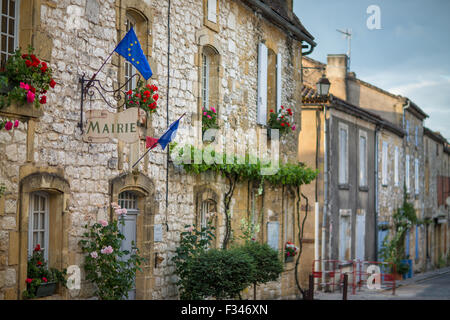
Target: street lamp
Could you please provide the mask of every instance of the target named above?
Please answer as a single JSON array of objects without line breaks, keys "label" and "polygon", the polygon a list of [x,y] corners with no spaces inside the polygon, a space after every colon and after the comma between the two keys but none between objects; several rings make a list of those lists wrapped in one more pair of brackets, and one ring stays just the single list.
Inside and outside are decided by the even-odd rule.
[{"label": "street lamp", "polygon": [[328,79],[324,76],[322,76],[322,77],[316,84],[317,91],[320,96],[324,97],[328,95],[330,87],[330,83]]}]

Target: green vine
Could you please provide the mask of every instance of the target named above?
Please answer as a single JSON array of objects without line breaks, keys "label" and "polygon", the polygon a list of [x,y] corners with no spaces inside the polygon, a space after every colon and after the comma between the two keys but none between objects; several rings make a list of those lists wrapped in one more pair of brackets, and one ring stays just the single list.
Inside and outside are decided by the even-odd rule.
[{"label": "green vine", "polygon": [[[180,148],[176,152],[175,147],[171,148],[172,154],[176,156],[174,162],[181,165],[187,173],[194,174],[199,174],[205,172],[214,172],[223,176],[227,179],[229,187],[224,196],[225,218],[226,222],[225,234],[223,242],[223,247],[225,250],[231,235],[230,203],[237,183],[245,180],[256,182],[260,184],[259,190],[263,191],[264,180],[270,183],[274,186],[290,186],[299,188],[302,184],[308,184],[316,178],[318,171],[307,167],[303,163],[295,164],[288,163],[280,165],[272,175],[263,175],[262,171],[272,168],[270,161],[264,161],[247,153],[244,158],[235,155],[219,154],[210,148],[204,149],[198,149],[193,146],[185,145],[184,148]],[[200,163],[192,163],[191,159],[198,159],[201,157]],[[204,161],[207,159],[216,161]]]}]

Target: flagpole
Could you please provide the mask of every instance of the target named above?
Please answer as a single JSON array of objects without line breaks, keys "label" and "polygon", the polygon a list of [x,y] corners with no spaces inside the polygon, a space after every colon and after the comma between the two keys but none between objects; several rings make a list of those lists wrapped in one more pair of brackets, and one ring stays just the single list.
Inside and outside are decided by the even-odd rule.
[{"label": "flagpole", "polygon": [[89,87],[91,84],[95,79],[97,75],[109,59],[115,51],[115,50],[117,47],[116,45],[116,47],[109,55],[105,60],[99,69],[94,74],[87,84],[86,87],[86,88],[90,88]]},{"label": "flagpole", "polygon": [[[150,147],[149,148],[133,165],[132,168],[134,168],[142,159],[146,154],[156,146],[159,140],[157,141]],[[186,112],[181,116],[180,116],[178,120],[176,121],[178,121],[185,116]]]}]

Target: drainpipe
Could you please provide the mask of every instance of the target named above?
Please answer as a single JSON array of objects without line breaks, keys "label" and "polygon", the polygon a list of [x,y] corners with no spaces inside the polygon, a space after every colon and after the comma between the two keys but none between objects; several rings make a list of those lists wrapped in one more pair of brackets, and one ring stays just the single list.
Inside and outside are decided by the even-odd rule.
[{"label": "drainpipe", "polygon": [[327,218],[328,196],[328,163],[327,140],[327,125],[326,114],[327,108],[325,104],[324,105],[324,163],[324,204],[323,209],[322,228],[321,257],[322,261],[321,265],[322,277],[322,288],[324,288],[325,280],[325,275],[323,271],[325,270],[325,265],[324,261],[325,257],[326,234],[327,222]]},{"label": "drainpipe", "polygon": [[375,130],[375,144],[374,142],[375,148],[375,200],[375,213],[374,217],[375,223],[375,261],[378,261],[378,216],[379,212],[378,203],[378,171],[378,158],[379,154],[378,147],[378,133],[380,129],[378,125],[376,125]]}]

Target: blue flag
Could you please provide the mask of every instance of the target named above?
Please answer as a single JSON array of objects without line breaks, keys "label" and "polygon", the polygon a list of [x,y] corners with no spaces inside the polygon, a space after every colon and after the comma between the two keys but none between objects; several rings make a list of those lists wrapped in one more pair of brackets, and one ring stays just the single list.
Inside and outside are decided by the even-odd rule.
[{"label": "blue flag", "polygon": [[132,27],[118,45],[114,51],[121,55],[128,61],[141,73],[143,77],[147,80],[152,76],[152,71],[148,62],[142,50],[141,46]]},{"label": "blue flag", "polygon": [[163,150],[165,149],[166,145],[174,139],[176,135],[176,131],[177,131],[180,119],[178,119],[178,120],[172,123],[168,129],[158,140],[158,142],[161,146]]}]

